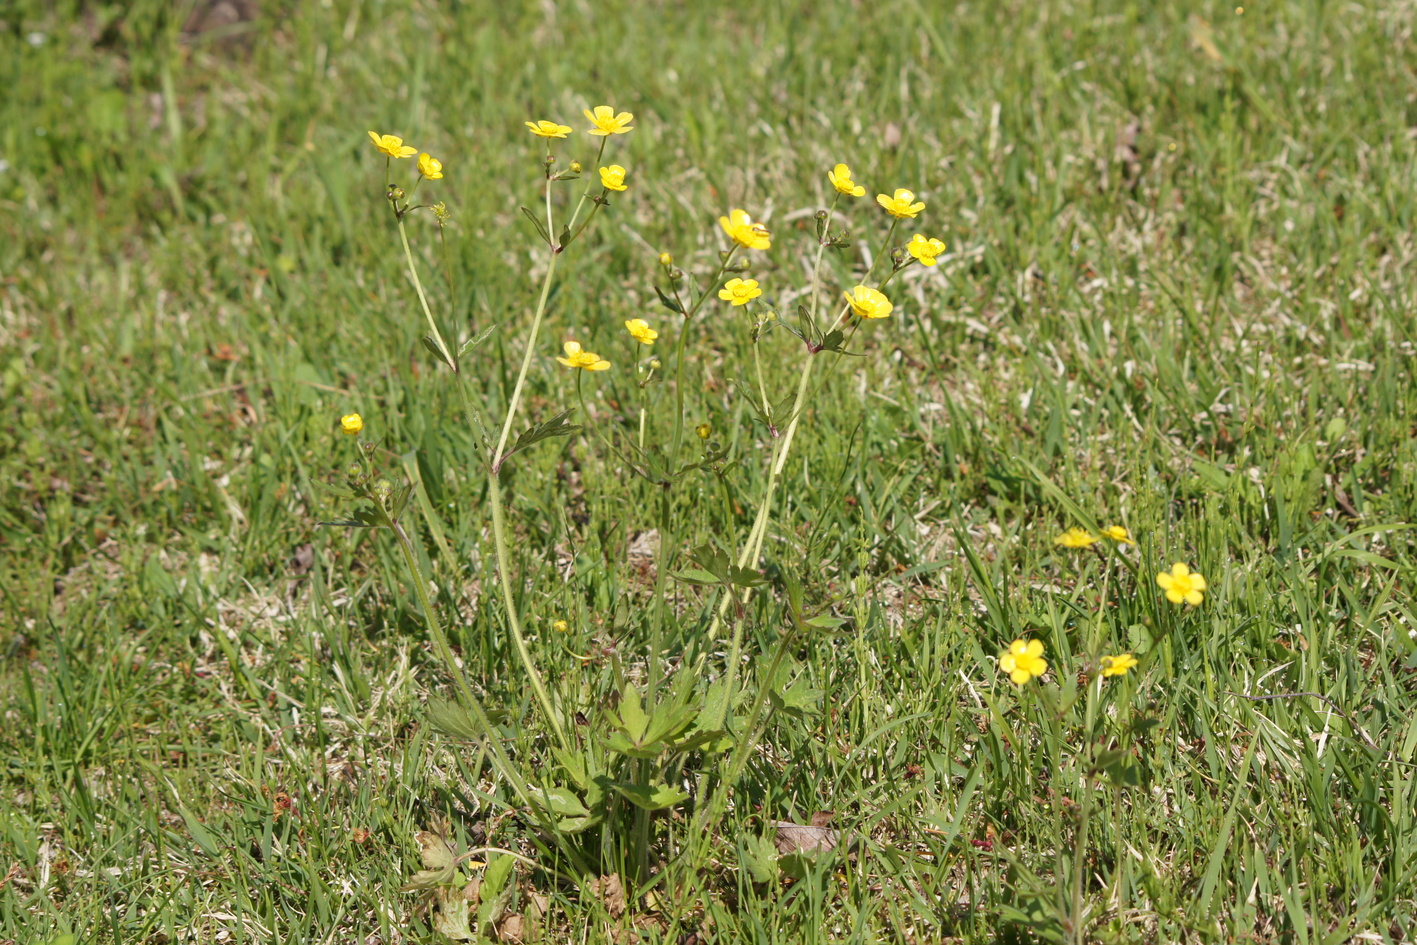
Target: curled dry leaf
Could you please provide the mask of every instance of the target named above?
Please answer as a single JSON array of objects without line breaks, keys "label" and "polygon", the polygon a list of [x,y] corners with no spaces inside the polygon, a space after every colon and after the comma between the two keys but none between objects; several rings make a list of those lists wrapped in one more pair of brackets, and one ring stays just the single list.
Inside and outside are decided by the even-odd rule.
[{"label": "curled dry leaf", "polygon": [[619,874],[609,874],[592,881],[590,885],[590,892],[601,900],[611,917],[617,918],[626,911],[627,905],[624,889]]},{"label": "curled dry leaf", "polygon": [[775,845],[780,855],[788,855],[797,853],[814,854],[830,852],[836,848],[839,842],[839,831],[826,826],[801,825],[785,821],[777,821],[773,823],[776,830]]}]

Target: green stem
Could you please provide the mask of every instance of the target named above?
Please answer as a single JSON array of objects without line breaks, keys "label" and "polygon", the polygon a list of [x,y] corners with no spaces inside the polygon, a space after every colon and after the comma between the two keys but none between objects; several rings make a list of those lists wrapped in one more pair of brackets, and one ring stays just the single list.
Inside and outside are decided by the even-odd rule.
[{"label": "green stem", "polygon": [[407,567],[428,629],[446,669],[456,682],[464,705],[471,711],[480,730],[485,733],[485,743],[496,760],[499,768],[523,803],[533,797],[529,787],[516,771],[489,718],[467,681],[465,674],[459,669],[447,637],[436,617],[427,588],[427,582],[421,573],[412,543],[400,524],[388,519],[388,527],[393,531]]},{"label": "green stem", "polygon": [[410,275],[429,326],[433,339],[445,362],[456,370],[456,363],[441,334],[434,319],[418,274],[406,233],[404,221],[400,215],[398,222],[398,228]]}]

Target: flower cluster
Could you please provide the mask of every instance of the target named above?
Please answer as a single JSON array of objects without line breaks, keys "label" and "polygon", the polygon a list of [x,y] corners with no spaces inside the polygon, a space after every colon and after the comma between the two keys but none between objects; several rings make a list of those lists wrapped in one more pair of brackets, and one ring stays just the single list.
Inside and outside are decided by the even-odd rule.
[{"label": "flower cluster", "polygon": [[1104,538],[1109,539],[1119,544],[1135,544],[1126,528],[1119,525],[1111,525],[1101,530],[1100,536],[1078,527],[1072,527],[1054,538],[1054,544],[1060,546],[1068,548],[1085,548],[1097,543]]}]

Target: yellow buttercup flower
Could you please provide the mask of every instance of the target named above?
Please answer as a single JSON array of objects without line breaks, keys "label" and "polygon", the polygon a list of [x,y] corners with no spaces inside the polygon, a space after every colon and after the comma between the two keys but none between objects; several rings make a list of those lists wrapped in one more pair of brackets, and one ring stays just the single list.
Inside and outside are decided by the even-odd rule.
[{"label": "yellow buttercup flower", "polygon": [[1126,528],[1118,525],[1113,525],[1107,527],[1102,530],[1102,536],[1120,544],[1136,544]]},{"label": "yellow buttercup flower", "polygon": [[1002,672],[1009,674],[1011,681],[1018,685],[1023,685],[1033,678],[1042,676],[1047,671],[1048,665],[1046,660],[1042,658],[1044,651],[1044,644],[1038,640],[1026,641],[1022,639],[1016,639],[1007,650],[1000,652],[998,659],[999,667]]},{"label": "yellow buttercup flower", "polygon": [[769,230],[762,224],[754,222],[748,213],[741,209],[733,209],[728,216],[719,218],[720,225],[734,242],[747,249],[766,250],[771,246]]},{"label": "yellow buttercup flower", "polygon": [[652,329],[644,319],[632,319],[624,322],[624,326],[635,340],[646,345],[652,345],[660,333]]},{"label": "yellow buttercup flower", "polygon": [[1204,577],[1197,573],[1193,573],[1185,563],[1176,562],[1169,573],[1164,572],[1157,575],[1157,583],[1165,592],[1166,599],[1175,604],[1187,603],[1192,606],[1197,606],[1202,603],[1203,593],[1207,588],[1207,583]]},{"label": "yellow buttercup flower", "polygon": [[1081,528],[1073,527],[1055,537],[1053,544],[1069,548],[1087,548],[1099,540],[1096,536]]},{"label": "yellow buttercup flower", "polygon": [[533,134],[544,139],[559,138],[563,139],[572,131],[571,127],[559,124],[545,119],[537,121],[526,121],[525,124]]},{"label": "yellow buttercup flower", "polygon": [[392,135],[380,135],[372,131],[367,132],[376,147],[381,152],[392,158],[407,158],[417,153],[417,149],[403,144],[403,138]]},{"label": "yellow buttercup flower", "polygon": [[937,262],[937,257],[945,252],[946,246],[941,240],[933,238],[927,238],[920,234],[915,234],[907,245],[906,250],[924,266],[931,267],[935,266]]},{"label": "yellow buttercup flower", "polygon": [[752,299],[760,296],[762,292],[757,281],[752,279],[746,280],[735,278],[728,281],[718,293],[719,297],[735,307],[745,305]]},{"label": "yellow buttercup flower", "polygon": [[1138,665],[1138,660],[1129,653],[1123,653],[1115,656],[1102,656],[1101,661],[1101,676],[1106,677],[1118,677],[1126,675],[1128,670]]},{"label": "yellow buttercup flower", "polygon": [[608,369],[611,365],[597,354],[590,352],[584,351],[579,343],[574,341],[566,341],[563,346],[565,357],[557,356],[556,361],[569,368],[593,371],[600,371]]},{"label": "yellow buttercup flower", "polygon": [[628,124],[633,120],[633,115],[628,112],[621,112],[617,115],[611,106],[602,105],[595,107],[594,111],[584,110],[585,117],[593,123],[593,127],[588,132],[593,135],[602,136],[626,133],[634,128]]},{"label": "yellow buttercup flower", "polygon": [[874,319],[887,317],[893,309],[893,305],[885,295],[877,290],[863,285],[858,285],[845,295],[853,314],[863,318]]},{"label": "yellow buttercup flower", "polygon": [[441,162],[433,158],[427,153],[420,153],[418,160],[418,170],[421,176],[427,179],[432,180],[443,179],[443,175]]},{"label": "yellow buttercup flower", "polygon": [[362,431],[364,424],[361,416],[357,413],[352,414],[341,417],[341,428],[344,434],[349,435],[357,435]]},{"label": "yellow buttercup flower", "polygon": [[852,181],[850,168],[844,164],[837,164],[833,170],[828,173],[829,180],[837,191],[844,195],[856,197],[864,196],[865,188]]},{"label": "yellow buttercup flower", "polygon": [[625,182],[626,169],[618,164],[599,168],[599,173],[602,184],[607,190],[616,191],[623,191],[627,189]]},{"label": "yellow buttercup flower", "polygon": [[893,197],[880,193],[877,198],[878,203],[890,214],[898,218],[914,218],[926,205],[922,202],[915,202],[915,192],[903,188],[895,189]]}]

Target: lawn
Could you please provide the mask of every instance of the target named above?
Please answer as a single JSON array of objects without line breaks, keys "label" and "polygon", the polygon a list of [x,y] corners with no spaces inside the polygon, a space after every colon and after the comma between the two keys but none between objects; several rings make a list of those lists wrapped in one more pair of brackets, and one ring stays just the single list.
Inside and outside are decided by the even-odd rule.
[{"label": "lawn", "polygon": [[[1417,241],[1417,81],[1411,4],[1295,2],[1255,4],[813,2],[238,0],[10,1],[0,18],[0,863],[0,942],[776,942],[1400,942],[1417,929],[1417,545]],[[380,153],[370,130],[433,155],[441,169]],[[593,135],[585,110],[608,104],[612,134]],[[647,346],[624,329],[635,318],[661,333]],[[539,120],[570,126],[566,139],[531,133]],[[864,195],[828,177],[843,162]]]}]

